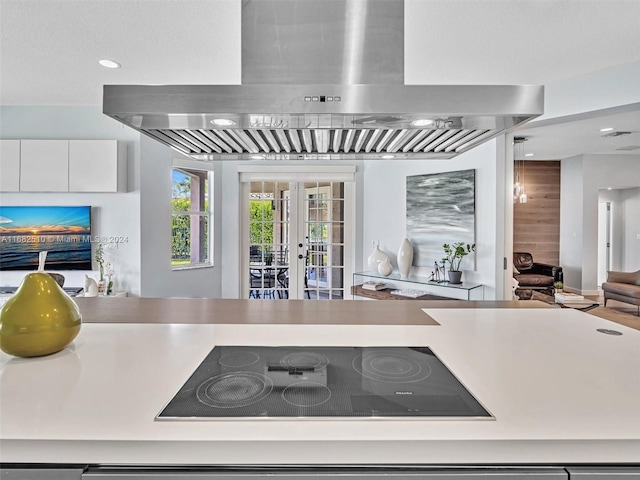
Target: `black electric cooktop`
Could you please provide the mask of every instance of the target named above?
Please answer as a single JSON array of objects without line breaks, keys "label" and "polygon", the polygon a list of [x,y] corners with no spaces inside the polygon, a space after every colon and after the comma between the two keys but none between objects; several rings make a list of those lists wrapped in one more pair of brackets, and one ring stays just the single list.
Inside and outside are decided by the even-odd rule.
[{"label": "black electric cooktop", "polygon": [[208,355],[180,390],[156,418],[160,420],[236,418],[315,417],[451,417],[493,418],[435,355],[428,347],[272,347],[250,346],[216,346]]}]

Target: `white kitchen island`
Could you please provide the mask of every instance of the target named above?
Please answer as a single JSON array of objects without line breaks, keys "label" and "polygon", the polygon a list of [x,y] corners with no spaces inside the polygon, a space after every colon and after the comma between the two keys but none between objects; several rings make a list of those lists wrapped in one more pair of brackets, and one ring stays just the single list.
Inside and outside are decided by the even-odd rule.
[{"label": "white kitchen island", "polygon": [[[440,325],[237,324],[196,324],[86,323],[72,344],[55,355],[28,359],[0,355],[0,463],[112,464],[121,465],[401,465],[497,465],[640,464],[640,332],[572,309],[453,309],[425,310]],[[154,419],[215,345],[332,346],[428,346],[494,417],[490,420],[380,419],[262,419],[258,420],[158,421]],[[623,335],[599,334],[598,329],[614,329]]]}]

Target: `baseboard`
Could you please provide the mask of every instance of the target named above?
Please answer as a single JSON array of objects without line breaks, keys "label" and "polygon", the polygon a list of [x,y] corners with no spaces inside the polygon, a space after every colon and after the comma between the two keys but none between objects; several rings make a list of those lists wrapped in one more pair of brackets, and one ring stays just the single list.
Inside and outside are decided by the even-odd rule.
[{"label": "baseboard", "polygon": [[596,290],[585,290],[583,291],[582,291],[581,295],[596,296],[600,295],[600,291]]},{"label": "baseboard", "polygon": [[582,290],[570,287],[564,286],[563,289],[564,290],[570,293],[576,293],[574,294],[593,296],[597,296],[601,293],[600,292],[599,290]]},{"label": "baseboard", "polygon": [[563,290],[568,292],[570,293],[581,294],[580,290],[575,288],[569,287],[565,285],[564,287],[563,285]]}]

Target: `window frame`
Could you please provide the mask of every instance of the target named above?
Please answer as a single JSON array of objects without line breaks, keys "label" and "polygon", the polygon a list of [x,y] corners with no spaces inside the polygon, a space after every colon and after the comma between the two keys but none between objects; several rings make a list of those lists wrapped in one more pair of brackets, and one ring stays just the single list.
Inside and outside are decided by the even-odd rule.
[{"label": "window frame", "polygon": [[[213,201],[214,197],[214,167],[204,162],[193,161],[180,159],[174,159],[171,170],[172,179],[171,198],[173,202],[173,174],[176,170],[183,174],[197,176],[206,173],[206,181],[208,184],[208,190],[204,198],[204,205],[208,205],[208,208],[203,208],[199,210],[192,210],[193,203],[190,202],[190,210],[186,211],[178,210],[173,210],[173,204],[171,206],[171,219],[170,244],[173,244],[173,216],[180,215],[191,216],[195,215],[207,218],[207,261],[203,262],[191,262],[184,264],[175,264],[172,253],[169,260],[172,271],[206,268],[210,268],[214,266],[214,209]],[[190,228],[190,236],[192,231]]]}]

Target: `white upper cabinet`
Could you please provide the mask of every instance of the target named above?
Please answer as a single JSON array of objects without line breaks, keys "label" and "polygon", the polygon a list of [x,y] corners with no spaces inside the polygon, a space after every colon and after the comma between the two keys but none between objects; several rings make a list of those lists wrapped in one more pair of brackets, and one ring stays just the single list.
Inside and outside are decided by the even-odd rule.
[{"label": "white upper cabinet", "polygon": [[126,191],[126,144],[115,140],[0,140],[0,192],[111,192]]},{"label": "white upper cabinet", "polygon": [[68,140],[21,140],[20,171],[20,192],[69,192],[68,173]]},{"label": "white upper cabinet", "polygon": [[118,146],[116,140],[69,140],[69,191],[76,192],[118,192]]},{"label": "white upper cabinet", "polygon": [[20,140],[0,140],[0,191],[7,192],[15,192],[19,191],[20,183]]}]

